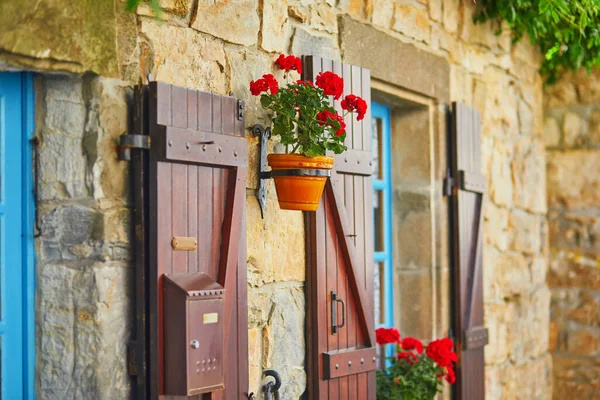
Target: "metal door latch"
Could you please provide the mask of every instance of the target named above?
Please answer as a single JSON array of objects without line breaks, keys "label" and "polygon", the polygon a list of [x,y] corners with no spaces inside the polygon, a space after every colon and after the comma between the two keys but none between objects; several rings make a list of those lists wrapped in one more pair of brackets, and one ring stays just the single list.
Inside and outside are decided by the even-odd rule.
[{"label": "metal door latch", "polygon": [[279,400],[279,395],[278,391],[280,388],[282,383],[280,374],[274,370],[265,370],[263,375],[269,376],[274,378],[274,381],[270,381],[263,385],[263,390],[265,394],[264,399],[267,400]]},{"label": "metal door latch", "polygon": [[126,161],[131,161],[131,149],[142,149],[146,150],[150,149],[151,145],[151,141],[150,137],[146,135],[130,134],[125,134],[120,136],[119,149],[119,160]]}]

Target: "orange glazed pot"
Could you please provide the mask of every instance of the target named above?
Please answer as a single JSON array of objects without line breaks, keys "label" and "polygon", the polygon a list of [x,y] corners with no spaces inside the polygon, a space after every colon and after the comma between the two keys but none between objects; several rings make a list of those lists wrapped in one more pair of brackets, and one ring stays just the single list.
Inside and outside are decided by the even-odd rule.
[{"label": "orange glazed pot", "polygon": [[[319,205],[321,197],[327,178],[328,177],[296,176],[281,176],[273,178],[275,185],[279,203],[281,209],[287,210],[316,211]],[[308,157],[296,154],[269,154],[267,157],[269,166],[274,170],[299,169],[319,169],[330,170],[333,166],[334,158],[327,156]]]}]

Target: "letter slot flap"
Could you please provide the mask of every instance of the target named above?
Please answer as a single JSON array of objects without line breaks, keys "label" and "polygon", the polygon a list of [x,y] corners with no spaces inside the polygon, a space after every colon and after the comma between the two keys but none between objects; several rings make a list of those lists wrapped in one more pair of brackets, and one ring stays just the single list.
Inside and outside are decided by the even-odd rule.
[{"label": "letter slot flap", "polygon": [[224,353],[223,304],[225,289],[204,273],[181,273],[183,274],[164,275],[164,331],[165,366],[164,371],[166,395],[190,396],[224,389],[224,378],[223,359]]}]

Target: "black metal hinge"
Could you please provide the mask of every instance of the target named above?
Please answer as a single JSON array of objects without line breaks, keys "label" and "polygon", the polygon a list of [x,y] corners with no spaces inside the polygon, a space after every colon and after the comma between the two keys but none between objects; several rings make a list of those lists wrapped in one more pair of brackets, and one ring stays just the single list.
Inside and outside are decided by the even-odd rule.
[{"label": "black metal hinge", "polygon": [[241,100],[237,100],[237,119],[240,121],[242,121],[244,117],[244,102]]},{"label": "black metal hinge", "polygon": [[452,195],[453,185],[453,179],[451,175],[451,171],[448,167],[446,174],[446,176],[443,181],[443,195],[446,196],[450,196]]},{"label": "black metal hinge", "polygon": [[130,134],[125,134],[120,136],[119,151],[119,160],[126,161],[131,161],[131,149],[142,149],[146,150],[150,149],[151,145],[151,141],[150,137],[146,135]]}]

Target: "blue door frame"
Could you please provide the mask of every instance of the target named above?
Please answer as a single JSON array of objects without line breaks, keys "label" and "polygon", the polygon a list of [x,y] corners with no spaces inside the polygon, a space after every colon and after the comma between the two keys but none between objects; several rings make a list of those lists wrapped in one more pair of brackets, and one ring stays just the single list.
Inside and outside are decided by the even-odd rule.
[{"label": "blue door frame", "polygon": [[34,304],[35,283],[34,270],[34,236],[33,232],[35,207],[34,203],[33,184],[32,140],[34,133],[34,114],[33,81],[31,74],[18,72],[0,72],[0,341],[1,399],[34,399],[35,349]]},{"label": "blue door frame", "polygon": [[[373,146],[373,151],[379,151],[378,155],[381,159],[379,163],[380,172],[378,176],[373,177],[373,188],[374,194],[381,195],[383,211],[383,217],[382,221],[383,229],[383,248],[378,250],[375,243],[374,262],[383,264],[383,277],[381,290],[384,292],[382,321],[376,321],[376,327],[392,327],[394,323],[394,313],[393,274],[392,231],[392,185],[391,162],[391,112],[389,107],[373,102],[371,105],[371,109],[373,121],[378,123],[378,129],[372,132],[379,132],[379,136],[377,141],[378,149]],[[395,351],[391,346],[387,346],[389,357]]]}]

